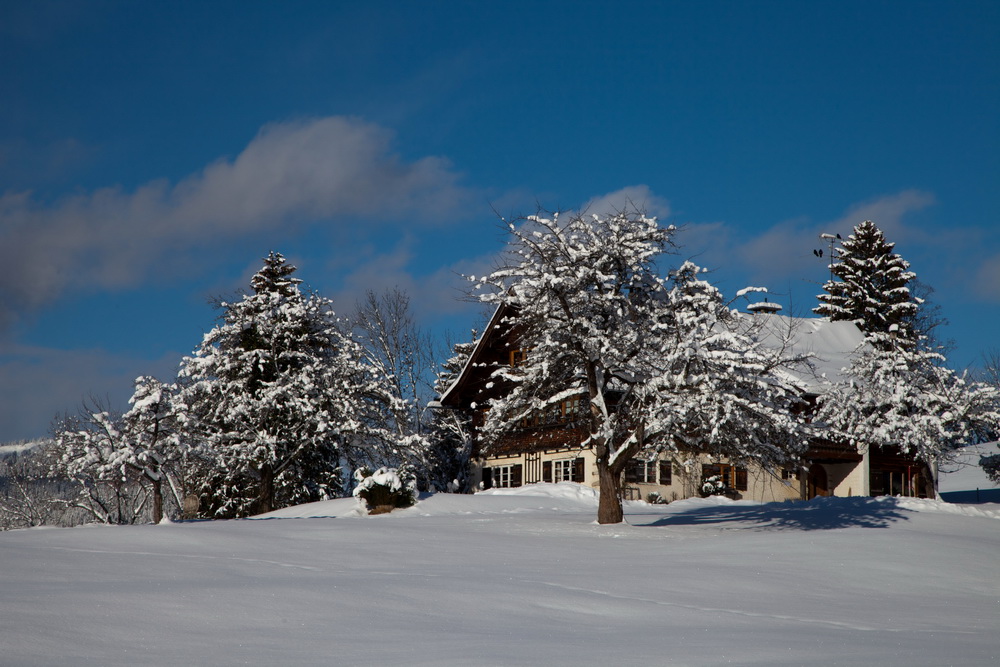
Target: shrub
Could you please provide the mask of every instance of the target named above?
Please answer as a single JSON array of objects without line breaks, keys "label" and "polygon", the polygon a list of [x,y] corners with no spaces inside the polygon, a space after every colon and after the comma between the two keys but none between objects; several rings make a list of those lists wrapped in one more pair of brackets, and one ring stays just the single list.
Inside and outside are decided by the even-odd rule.
[{"label": "shrub", "polygon": [[647,502],[650,504],[668,504],[670,501],[657,492],[652,492],[647,495]]},{"label": "shrub", "polygon": [[700,488],[700,493],[702,497],[717,496],[715,495],[724,496],[730,494],[730,490],[721,477],[722,476],[714,475],[704,479]]},{"label": "shrub", "polygon": [[398,469],[390,468],[380,468],[373,473],[369,468],[363,467],[355,472],[355,479],[359,482],[353,493],[355,497],[364,500],[370,514],[386,513],[396,508],[403,508],[412,506],[416,500],[416,476],[404,465]]}]

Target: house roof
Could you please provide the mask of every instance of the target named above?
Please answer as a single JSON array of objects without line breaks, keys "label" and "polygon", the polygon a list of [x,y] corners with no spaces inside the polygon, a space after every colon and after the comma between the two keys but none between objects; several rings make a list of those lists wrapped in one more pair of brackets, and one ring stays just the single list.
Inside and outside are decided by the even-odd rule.
[{"label": "house roof", "polygon": [[[785,348],[787,357],[803,360],[778,370],[782,375],[806,394],[823,394],[833,383],[847,380],[846,370],[851,364],[853,355],[865,344],[865,336],[852,321],[831,321],[826,318],[801,318],[766,312],[758,312],[752,314],[738,313],[746,324],[748,334],[769,349]],[[509,310],[509,306],[501,305],[494,313],[461,372],[439,399],[441,405],[457,406],[457,389],[463,385],[474,368],[481,363],[482,352],[488,340]]]},{"label": "house roof", "polygon": [[854,323],[849,321],[831,321],[826,318],[802,318],[762,312],[750,315],[740,314],[751,325],[752,335],[767,348],[778,349],[784,346],[788,357],[805,359],[804,361],[786,366],[780,370],[786,378],[808,394],[823,394],[833,383],[848,380],[846,369],[851,365],[854,354],[865,345],[865,336]]},{"label": "house roof", "polygon": [[446,406],[457,407],[456,389],[465,383],[472,370],[476,365],[481,363],[482,352],[484,344],[496,329],[503,316],[510,310],[507,305],[501,304],[494,312],[476,343],[474,348],[461,371],[451,384],[441,395],[438,404]]}]

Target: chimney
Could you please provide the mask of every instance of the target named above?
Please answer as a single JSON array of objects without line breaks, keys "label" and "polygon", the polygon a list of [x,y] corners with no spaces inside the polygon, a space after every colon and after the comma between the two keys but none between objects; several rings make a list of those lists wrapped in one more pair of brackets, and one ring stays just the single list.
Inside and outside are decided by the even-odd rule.
[{"label": "chimney", "polygon": [[763,302],[754,303],[747,306],[747,310],[752,313],[764,313],[773,314],[781,311],[783,307],[779,304],[769,302],[766,297]]}]

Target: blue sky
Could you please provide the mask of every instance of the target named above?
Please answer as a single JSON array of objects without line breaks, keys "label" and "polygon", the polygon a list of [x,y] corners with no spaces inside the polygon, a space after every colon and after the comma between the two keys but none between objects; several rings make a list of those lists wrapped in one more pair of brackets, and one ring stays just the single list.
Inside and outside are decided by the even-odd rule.
[{"label": "blue sky", "polygon": [[215,320],[207,299],[241,288],[271,248],[291,258],[308,284],[333,298],[345,314],[364,290],[398,286],[408,291],[423,326],[461,338],[479,321],[480,309],[458,299],[462,273],[482,273],[505,242],[494,215],[614,205],[629,197],[668,222],[682,226],[682,252],[714,270],[712,277],[728,296],[747,284],[767,285],[789,313],[807,314],[828,271],[812,253],[821,231],[845,234],[866,217],[880,225],[942,305],[955,368],[967,367],[1000,343],[1000,3],[992,2],[304,2],[0,2],[0,441],[45,435],[52,417],[94,394],[123,407],[138,373],[169,379]]}]

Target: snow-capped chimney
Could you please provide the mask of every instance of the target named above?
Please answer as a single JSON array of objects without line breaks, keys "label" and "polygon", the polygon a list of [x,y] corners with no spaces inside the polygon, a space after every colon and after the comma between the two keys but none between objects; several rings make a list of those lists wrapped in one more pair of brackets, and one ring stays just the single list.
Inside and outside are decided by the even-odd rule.
[{"label": "snow-capped chimney", "polygon": [[784,308],[779,304],[769,302],[766,297],[763,302],[754,303],[747,306],[747,310],[752,313],[769,313],[771,314],[779,312]]}]

